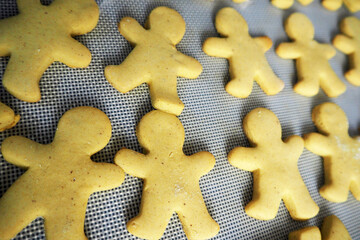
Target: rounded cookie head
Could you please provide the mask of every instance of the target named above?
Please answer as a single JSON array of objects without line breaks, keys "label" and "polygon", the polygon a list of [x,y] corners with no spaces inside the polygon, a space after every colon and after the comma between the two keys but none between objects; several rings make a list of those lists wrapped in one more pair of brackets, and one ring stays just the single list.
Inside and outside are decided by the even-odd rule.
[{"label": "rounded cookie head", "polygon": [[237,32],[246,32],[247,35],[248,33],[248,27],[247,23],[243,17],[234,9],[229,7],[221,9],[217,14],[216,17],[216,28],[219,33],[224,36],[228,36],[233,34]]},{"label": "rounded cookie head", "polygon": [[144,116],[141,120],[137,127],[137,136],[140,143],[146,150],[151,150],[153,151],[163,149],[170,149],[182,151],[185,135],[184,129],[179,119],[174,115],[163,112],[158,110],[154,110]]},{"label": "rounded cookie head", "polygon": [[327,134],[331,133],[334,134],[348,134],[348,130],[349,126],[347,117],[343,110],[337,105],[333,103],[328,102],[319,105],[314,108],[312,112],[312,119],[314,123],[320,132]]},{"label": "rounded cookie head", "polygon": [[146,26],[153,31],[157,32],[159,34],[164,36],[169,39],[171,43],[175,45],[180,42],[184,35],[186,30],[186,25],[184,20],[180,14],[176,11],[172,9],[165,7],[156,7],[150,14]]},{"label": "rounded cookie head", "polygon": [[360,38],[360,20],[353,16],[352,16],[345,18],[341,23],[341,31],[347,35],[351,37],[356,37]]},{"label": "rounded cookie head", "polygon": [[[74,149],[74,151],[80,151],[91,155],[99,151],[105,147],[110,140],[111,136],[111,123],[105,113],[93,107],[77,107],[66,112],[60,119],[54,139],[53,143],[59,146]],[[76,143],[76,145],[67,146],[70,138],[72,143]]]},{"label": "rounded cookie head", "polygon": [[294,40],[303,41],[308,41],[313,39],[314,37],[315,31],[312,23],[306,15],[299,13],[293,13],[288,18],[285,23],[285,30],[289,37]]},{"label": "rounded cookie head", "polygon": [[281,141],[282,133],[281,126],[279,121],[275,114],[269,110],[265,108],[256,108],[246,115],[243,122],[244,131],[248,138],[252,143],[267,143],[276,139]]},{"label": "rounded cookie head", "polygon": [[96,27],[99,17],[99,10],[98,6],[94,0],[64,0],[58,1],[60,0],[55,0],[50,6],[52,9],[53,7],[59,16],[61,14],[62,18],[71,26],[71,33],[75,35],[79,35],[84,34],[89,32]]}]

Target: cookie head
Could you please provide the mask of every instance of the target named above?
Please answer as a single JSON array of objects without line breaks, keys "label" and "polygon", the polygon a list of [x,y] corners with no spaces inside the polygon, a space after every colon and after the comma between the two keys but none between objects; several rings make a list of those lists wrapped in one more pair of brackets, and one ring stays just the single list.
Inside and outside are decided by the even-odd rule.
[{"label": "cookie head", "polygon": [[186,25],[184,20],[180,14],[176,11],[172,9],[165,7],[158,7],[152,11],[149,16],[148,21],[146,24],[147,28],[148,28],[157,33],[165,37],[171,41],[171,43],[175,45],[180,42],[184,35],[186,30]]},{"label": "cookie head", "polygon": [[[104,148],[110,140],[111,136],[111,123],[107,116],[101,111],[95,108],[89,107],[77,107],[66,112],[59,121],[53,144],[54,142],[63,148],[67,148],[74,149],[74,151],[79,151],[91,155]],[[68,139],[71,139],[71,142],[77,144],[68,145]]]},{"label": "cookie head", "polygon": [[315,31],[313,25],[309,19],[303,14],[299,13],[294,13],[286,20],[285,25],[285,29],[289,37],[294,40],[303,41],[308,41],[313,39],[314,37]]},{"label": "cookie head", "polygon": [[99,17],[99,8],[94,0],[76,0],[78,1],[70,0],[63,0],[61,1],[56,1],[50,6],[56,8],[56,12],[63,14],[63,19],[67,20],[67,21],[72,28],[72,34],[84,34],[92,30],[96,25],[98,21]]},{"label": "cookie head", "polygon": [[251,142],[255,144],[260,143],[269,143],[269,141],[277,140],[281,139],[282,135],[281,126],[279,121],[275,114],[269,110],[265,108],[256,108],[249,113],[244,119],[243,126],[244,124],[244,129],[245,133]]},{"label": "cookie head", "polygon": [[312,117],[313,121],[320,132],[328,134],[330,133],[337,134],[348,134],[348,120],[346,115],[342,109],[337,105],[333,103],[328,102],[319,105],[314,108],[312,112]]},{"label": "cookie head", "polygon": [[158,110],[154,110],[143,117],[137,127],[137,136],[140,143],[146,150],[150,150],[154,151],[162,149],[169,149],[182,151],[183,143],[184,143],[185,133],[182,125],[178,118],[174,115],[163,112]]},{"label": "cookie head", "polygon": [[228,36],[238,32],[244,32],[248,33],[248,27],[247,23],[243,17],[234,9],[229,7],[221,9],[217,14],[216,17],[216,26],[217,30],[220,34],[224,36]]},{"label": "cookie head", "polygon": [[347,35],[351,37],[360,37],[360,20],[353,16],[352,16],[345,18],[341,23],[341,31]]}]

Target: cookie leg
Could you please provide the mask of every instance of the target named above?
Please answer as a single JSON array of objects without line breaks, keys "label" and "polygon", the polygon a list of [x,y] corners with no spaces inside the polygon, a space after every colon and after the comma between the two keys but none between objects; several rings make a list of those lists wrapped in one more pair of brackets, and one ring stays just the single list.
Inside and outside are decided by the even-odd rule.
[{"label": "cookie leg", "polygon": [[216,221],[212,219],[207,209],[201,195],[191,199],[195,201],[189,201],[185,203],[181,206],[181,210],[177,211],[180,220],[183,226],[184,231],[188,239],[208,239],[215,236],[219,232],[220,228]]},{"label": "cookie leg", "polygon": [[28,186],[22,186],[17,180],[3,196],[0,200],[0,239],[11,239],[15,237],[18,233],[39,216],[37,214],[39,207],[37,203],[37,199],[32,198],[32,194],[25,192]]},{"label": "cookie leg", "polygon": [[346,91],[346,86],[339,78],[336,74],[331,68],[332,67],[328,66],[325,72],[326,72],[326,75],[322,77],[321,76],[320,85],[321,87],[324,91],[328,97],[336,97],[340,95]]},{"label": "cookie leg", "polygon": [[183,109],[184,109],[184,105],[178,96],[177,91],[177,80],[175,75],[173,76],[159,76],[150,83],[149,84],[151,100],[153,107],[155,108],[171,114],[180,115]]},{"label": "cookie leg", "polygon": [[47,54],[41,53],[41,48],[30,53],[26,52],[12,54],[3,77],[3,85],[6,90],[14,96],[21,100],[29,102],[35,102],[39,101],[41,96],[40,94],[39,81],[43,74],[53,61]]},{"label": "cookie leg", "polygon": [[241,63],[237,61],[230,58],[229,61],[229,66],[230,76],[231,80],[226,84],[225,88],[228,93],[235,97],[240,98],[246,98],[251,94],[253,87],[254,75],[254,71],[251,69],[247,68]]},{"label": "cookie leg", "polygon": [[356,179],[355,180],[351,182],[350,186],[350,190],[354,197],[359,201],[360,201],[360,177],[356,177],[358,178]]},{"label": "cookie leg", "polygon": [[298,74],[298,81],[293,88],[295,92],[301,95],[309,97],[316,95],[319,92],[320,84],[318,77],[317,78],[316,74]]},{"label": "cookie leg", "polygon": [[355,68],[351,70],[350,70],[347,72],[345,74],[346,79],[352,84],[356,86],[360,86],[360,70]]},{"label": "cookie leg", "polygon": [[340,8],[342,4],[342,1],[344,0],[323,0],[322,3],[322,4],[325,8],[329,10],[334,11]]},{"label": "cookie leg", "polygon": [[341,173],[341,167],[334,165],[330,165],[332,164],[328,161],[324,161],[325,182],[325,186],[321,187],[319,191],[321,196],[329,201],[334,202],[345,202],[347,199],[349,191],[350,183],[351,183],[350,176],[345,173]]},{"label": "cookie leg", "polygon": [[[64,212],[60,213],[55,210],[52,211],[50,210],[47,215],[44,216],[45,221],[44,222],[45,233],[46,239],[68,239],[87,240],[84,231],[84,225],[86,209],[86,201],[83,203],[79,202],[75,199],[68,208]],[[62,203],[63,206],[70,203]]]},{"label": "cookie leg", "polygon": [[143,194],[139,215],[132,219],[127,223],[127,228],[130,233],[138,237],[145,239],[158,239],[162,236],[173,213],[173,210],[163,205],[158,203],[159,196],[152,196],[144,191]]},{"label": "cookie leg", "polygon": [[260,72],[258,72],[258,76],[255,77],[256,82],[257,82],[264,92],[268,95],[274,95],[280,92],[284,87],[284,82],[278,78],[268,64],[264,64],[264,66]]},{"label": "cookie leg", "polygon": [[289,190],[289,194],[283,196],[283,200],[292,218],[296,220],[306,220],[316,216],[319,211],[319,207],[317,205],[313,200],[310,195],[306,187],[302,182],[302,180],[300,176],[298,178],[294,178],[294,182],[299,182],[299,183],[296,188],[297,189],[291,189]]},{"label": "cookie leg", "polygon": [[260,171],[256,170],[253,174],[254,178],[253,193],[253,199],[245,208],[246,213],[250,216],[257,219],[262,220],[269,220],[275,218],[281,201],[281,197],[276,190],[276,186],[270,186],[266,179],[270,176],[262,175],[261,176]]}]

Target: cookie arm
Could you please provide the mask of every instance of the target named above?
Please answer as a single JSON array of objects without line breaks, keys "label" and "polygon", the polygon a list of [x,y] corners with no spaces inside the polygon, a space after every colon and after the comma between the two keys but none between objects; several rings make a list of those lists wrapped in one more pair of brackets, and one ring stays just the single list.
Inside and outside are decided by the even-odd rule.
[{"label": "cookie arm", "polygon": [[26,12],[30,12],[33,10],[31,9],[37,8],[41,6],[41,4],[40,0],[17,0],[17,5],[20,13]]},{"label": "cookie arm", "polygon": [[133,176],[141,178],[145,178],[147,173],[148,168],[146,156],[137,152],[124,148],[120,150],[119,150],[114,159],[116,165],[120,166],[125,172]]},{"label": "cookie arm", "polygon": [[203,151],[204,152],[199,152],[190,156],[189,157],[191,168],[194,172],[194,173],[200,175],[198,176],[202,176],[209,172],[214,166],[216,161],[215,162],[215,158],[211,153]]},{"label": "cookie arm", "polygon": [[350,54],[350,53],[354,52],[355,48],[354,47],[354,41],[346,36],[342,34],[338,34],[340,35],[336,35],[333,41],[333,44],[337,49],[346,54]]},{"label": "cookie arm", "polygon": [[294,155],[294,157],[292,158],[294,161],[298,161],[298,159],[302,153],[304,149],[304,140],[299,136],[294,135],[289,137],[284,141],[287,145],[289,148],[289,154]]},{"label": "cookie arm", "polygon": [[258,155],[258,150],[254,148],[238,147],[237,147],[230,151],[228,155],[228,160],[231,165],[240,169],[248,171],[254,171],[259,168],[258,167],[258,160],[260,159]]},{"label": "cookie arm", "polygon": [[20,167],[27,168],[29,167],[37,161],[37,154],[40,150],[41,146],[44,146],[31,140],[20,136],[13,136],[5,139],[1,146],[1,151],[6,161]]},{"label": "cookie arm", "polygon": [[300,57],[301,55],[300,49],[297,47],[295,43],[282,43],[276,48],[276,52],[279,57],[286,59],[295,59]]},{"label": "cookie arm", "polygon": [[311,133],[304,135],[305,147],[310,151],[318,155],[323,156],[328,156],[332,153],[331,148],[331,144],[328,138],[325,136],[321,134],[317,133]]},{"label": "cookie arm", "polygon": [[203,45],[203,50],[207,55],[215,57],[228,58],[232,56],[233,52],[231,47],[226,38],[220,38],[213,37],[206,39]]},{"label": "cookie arm", "polygon": [[130,17],[125,17],[123,18],[122,18],[118,25],[118,29],[121,34],[133,45],[136,45],[139,41],[145,37],[146,39],[146,30],[134,19]]},{"label": "cookie arm", "polygon": [[195,59],[189,56],[185,55],[180,52],[176,52],[178,53],[174,56],[176,61],[178,64],[178,73],[177,71],[178,76],[186,78],[194,79],[198,77],[201,73],[203,69],[202,70],[202,65]]},{"label": "cookie arm", "polygon": [[13,110],[11,108],[0,102],[0,132],[13,127],[14,126],[15,126],[20,119],[20,117],[19,115],[15,115]]},{"label": "cookie arm", "polygon": [[336,51],[334,47],[328,44],[321,44],[322,49],[323,48],[322,50],[326,56],[328,60],[329,59],[330,59],[336,55]]},{"label": "cookie arm", "polygon": [[264,52],[268,51],[271,47],[272,45],[272,41],[269,37],[265,36],[261,36],[263,37],[258,37],[254,38],[254,40],[257,44],[261,46]]},{"label": "cookie arm", "polygon": [[106,163],[94,163],[94,167],[90,171],[90,176],[94,177],[88,180],[94,180],[93,184],[96,188],[96,192],[97,191],[109,190],[120,186],[124,180],[125,176],[123,169],[118,166],[114,164]]},{"label": "cookie arm", "polygon": [[84,68],[88,66],[90,64],[91,60],[91,54],[89,50],[82,44],[74,39],[70,37],[66,37],[68,38],[63,38],[59,41],[57,42],[56,51],[54,54],[54,59],[63,63],[72,68]]}]

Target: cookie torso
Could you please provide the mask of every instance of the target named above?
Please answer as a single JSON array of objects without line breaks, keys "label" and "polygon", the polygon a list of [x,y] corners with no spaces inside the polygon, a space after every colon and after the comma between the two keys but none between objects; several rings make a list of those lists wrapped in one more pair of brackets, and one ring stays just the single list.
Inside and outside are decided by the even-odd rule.
[{"label": "cookie torso", "polygon": [[312,41],[306,42],[302,42],[296,41],[296,44],[298,48],[299,48],[301,52],[301,56],[296,60],[297,62],[297,66],[301,69],[299,70],[305,73],[304,75],[308,75],[308,73],[314,73],[314,69],[318,69],[315,73],[321,75],[322,72],[326,71],[326,67],[330,67],[328,60],[321,49],[323,44],[319,44],[317,41],[313,40]]},{"label": "cookie torso", "polygon": [[[268,64],[264,55],[264,51],[262,47],[254,41],[250,35],[241,34],[233,34],[235,35],[226,39],[232,47],[233,46],[232,50],[233,52],[232,57],[229,58],[229,61],[232,61],[234,65],[238,65],[243,64],[247,62],[253,63],[246,66],[251,71],[257,71],[262,68],[264,64]],[[230,70],[231,72],[231,67]],[[237,73],[232,73],[235,74]]]}]

